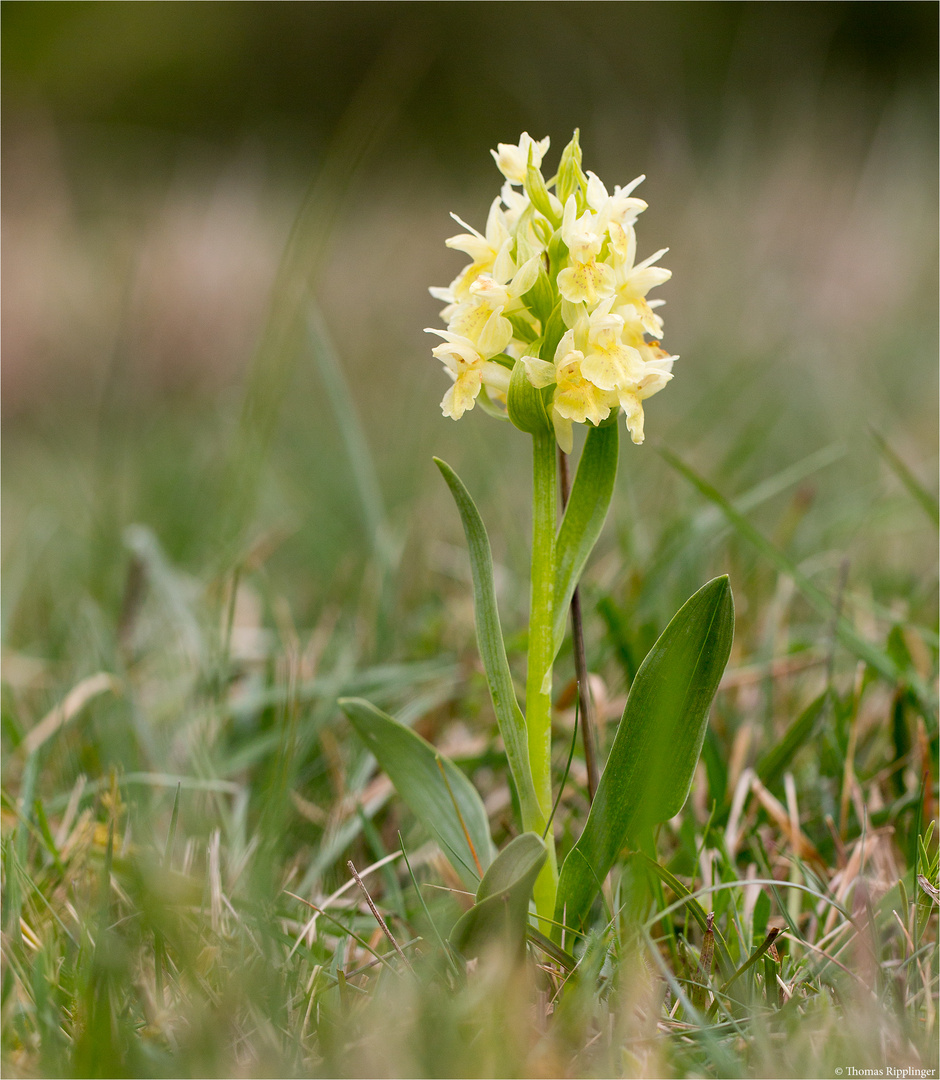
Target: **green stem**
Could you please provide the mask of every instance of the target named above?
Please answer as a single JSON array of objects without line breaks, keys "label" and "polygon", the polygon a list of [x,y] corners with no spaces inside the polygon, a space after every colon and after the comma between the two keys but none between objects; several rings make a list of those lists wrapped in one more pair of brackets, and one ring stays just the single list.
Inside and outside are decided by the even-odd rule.
[{"label": "green stem", "polygon": [[[552,685],[555,566],[555,543],[557,523],[557,491],[555,439],[553,433],[545,431],[533,435],[533,525],[528,659],[526,689],[526,722],[529,757],[534,788],[544,819],[548,820],[552,806],[551,746],[551,697]],[[546,839],[549,858],[536,884],[534,892],[538,914],[551,918],[554,913],[557,869],[553,839],[550,832]]]}]

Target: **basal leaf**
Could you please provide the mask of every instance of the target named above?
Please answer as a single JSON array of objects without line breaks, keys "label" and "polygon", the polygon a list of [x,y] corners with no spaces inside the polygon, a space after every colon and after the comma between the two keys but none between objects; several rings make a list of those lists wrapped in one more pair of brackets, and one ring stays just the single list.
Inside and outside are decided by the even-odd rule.
[{"label": "basal leaf", "polygon": [[562,643],[571,599],[589,556],[601,532],[609,507],[616,478],[619,453],[619,427],[614,425],[589,429],[556,543],[556,579],[554,613],[554,647],[556,655]]},{"label": "basal leaf", "polygon": [[709,709],[729,656],[733,633],[733,601],[727,575],[708,582],[679,610],[651,650],[636,675],[584,832],[564,863],[559,883],[555,918],[578,928],[619,852],[628,841],[635,844],[651,827],[674,816],[685,803],[704,737]]},{"label": "basal leaf", "polygon": [[450,936],[451,943],[468,957],[476,956],[492,944],[497,944],[515,954],[523,949],[527,930],[529,903],[537,877],[547,858],[547,850],[541,838],[533,833],[524,833],[513,840],[494,860],[479,884],[476,904],[458,920]]},{"label": "basal leaf", "polygon": [[460,479],[445,462],[435,458],[435,462],[451,490],[461,516],[470,554],[478,645],[486,673],[494,708],[520,803],[524,829],[540,832],[544,826],[544,819],[536,797],[530,769],[525,720],[515,694],[500,625],[494,586],[492,556],[486,530],[474,502]]},{"label": "basal leaf", "polygon": [[474,888],[493,859],[493,850],[487,816],[480,796],[465,775],[448,759],[417,734],[363,699],[342,698],[339,704],[357,732],[389,777],[399,795],[415,816],[435,838],[462,878]]}]

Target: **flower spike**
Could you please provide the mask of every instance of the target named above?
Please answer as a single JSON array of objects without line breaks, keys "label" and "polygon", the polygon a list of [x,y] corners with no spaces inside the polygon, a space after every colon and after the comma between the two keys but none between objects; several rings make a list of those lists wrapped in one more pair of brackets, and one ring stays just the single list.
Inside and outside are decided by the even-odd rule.
[{"label": "flower spike", "polygon": [[557,178],[547,184],[540,170],[550,139],[534,140],[524,131],[517,144],[501,143],[491,153],[504,179],[499,196],[492,202],[483,233],[451,214],[464,231],[445,242],[471,259],[448,288],[432,287],[431,294],[446,304],[441,313],[447,330],[429,330],[445,340],[432,350],[453,382],[442,403],[443,414],[456,419],[472,409],[483,387],[490,401],[506,401],[513,362],[520,363],[531,386],[547,391],[545,399],[559,444],[567,453],[573,445],[573,424],[603,424],[613,412],[622,411],[634,444],[644,441],[643,403],[671,380],[675,357],[662,349],[663,318],[655,311],[664,301],[648,298],[648,293],[671,278],[671,272],[657,265],[666,248],[637,263],[636,222],[648,203],[632,194],[645,176],[610,191],[594,172],[582,170],[577,132],[562,154]]}]

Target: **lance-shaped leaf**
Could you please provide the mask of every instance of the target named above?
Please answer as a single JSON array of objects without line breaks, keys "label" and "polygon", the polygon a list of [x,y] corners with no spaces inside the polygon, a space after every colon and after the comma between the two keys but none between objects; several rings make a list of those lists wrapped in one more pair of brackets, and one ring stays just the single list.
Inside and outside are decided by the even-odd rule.
[{"label": "lance-shaped leaf", "polygon": [[619,454],[619,427],[615,424],[589,429],[556,543],[556,578],[554,612],[554,647],[556,655],[562,643],[571,599],[589,556],[599,536],[608,512],[616,478]]},{"label": "lance-shaped leaf", "polygon": [[437,841],[463,880],[475,888],[482,874],[493,860],[493,849],[486,812],[480,797],[469,780],[453,763],[417,734],[363,699],[343,698],[338,702],[355,729],[391,780],[397,792],[415,816]]},{"label": "lance-shaped leaf", "polygon": [[529,903],[537,877],[547,858],[547,850],[541,838],[536,833],[525,833],[512,840],[493,862],[480,882],[476,896],[477,903],[459,919],[450,935],[450,942],[468,957],[477,956],[491,945],[499,945],[512,955],[518,955],[524,948],[527,928]]},{"label": "lance-shaped leaf", "polygon": [[619,852],[627,842],[635,843],[653,827],[678,813],[687,798],[704,737],[709,709],[730,654],[733,631],[733,600],[727,575],[709,581],[683,605],[650,651],[636,676],[583,833],[563,864],[557,896],[556,919],[578,929]]},{"label": "lance-shaped leaf", "polygon": [[495,594],[492,556],[487,534],[478,510],[463,483],[446,463],[435,457],[435,462],[451,490],[461,516],[470,554],[478,644],[508,761],[519,798],[524,829],[540,832],[544,826],[544,818],[536,797],[529,760],[525,720],[515,694],[501,630]]}]

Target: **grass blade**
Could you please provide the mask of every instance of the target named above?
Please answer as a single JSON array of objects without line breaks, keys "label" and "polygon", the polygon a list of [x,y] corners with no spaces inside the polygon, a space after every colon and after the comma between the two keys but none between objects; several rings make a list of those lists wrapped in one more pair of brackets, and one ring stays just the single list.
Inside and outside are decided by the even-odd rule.
[{"label": "grass blade", "polygon": [[905,463],[896,453],[880,433],[872,428],[872,436],[878,448],[888,465],[927,514],[935,526],[940,526],[940,507],[937,500],[915,476]]},{"label": "grass blade", "polygon": [[787,768],[797,752],[811,737],[820,719],[824,713],[829,699],[829,692],[825,691],[810,703],[789,727],[779,742],[768,750],[757,763],[756,770],[759,779],[767,788],[771,787]]},{"label": "grass blade", "polygon": [[390,571],[394,562],[393,544],[373,455],[340,360],[319,308],[311,303],[307,317],[307,331],[320,376],[326,389],[351,467],[366,529],[371,540],[376,558],[384,571]]},{"label": "grass blade", "polygon": [[744,963],[737,969],[722,988],[721,993],[726,994],[737,979],[757,963],[760,959],[771,947],[778,936],[782,932],[780,928],[773,928],[768,933],[762,943],[755,948]]},{"label": "grass blade", "polygon": [[[693,917],[703,931],[707,932],[709,928],[708,916],[701,904],[686,886],[667,869],[653,859],[641,852],[637,852],[635,857],[639,858],[680,900],[684,901]],[[730,976],[733,970],[733,964],[725,941],[719,929],[712,924],[712,931],[719,965],[726,976]]]},{"label": "grass blade", "polygon": [[[702,477],[670,451],[660,447],[659,453],[672,467],[686,478],[707,499],[719,507],[726,518],[739,534],[749,541],[783,573],[790,577],[809,604],[824,618],[831,618],[835,610],[833,602],[800,571],[791,559],[766,539],[733,505]],[[836,614],[834,631],[843,645],[892,683],[906,682],[924,707],[932,712],[936,705],[935,696],[923,680],[913,672],[902,674],[888,654],[858,634],[845,615]]]}]

